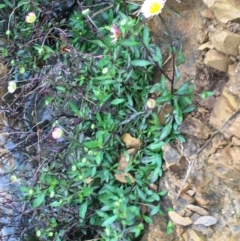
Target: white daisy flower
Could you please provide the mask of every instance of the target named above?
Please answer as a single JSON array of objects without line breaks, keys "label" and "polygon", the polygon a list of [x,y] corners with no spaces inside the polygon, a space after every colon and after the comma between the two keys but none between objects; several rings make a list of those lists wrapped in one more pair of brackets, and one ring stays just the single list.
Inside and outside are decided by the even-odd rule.
[{"label": "white daisy flower", "polygon": [[8,84],[8,92],[10,93],[14,93],[17,88],[17,86],[16,82],[12,81],[9,81]]},{"label": "white daisy flower", "polygon": [[53,139],[57,139],[61,138],[64,134],[63,130],[59,127],[55,127],[53,131],[52,132],[52,137]]},{"label": "white daisy flower", "polygon": [[27,23],[34,23],[36,19],[36,14],[34,12],[30,12],[26,15],[25,20]]},{"label": "white daisy flower", "polygon": [[142,6],[140,12],[141,10],[141,13],[145,16],[143,17],[148,18],[152,16],[157,15],[161,12],[165,4],[166,0],[145,0],[145,1]]}]

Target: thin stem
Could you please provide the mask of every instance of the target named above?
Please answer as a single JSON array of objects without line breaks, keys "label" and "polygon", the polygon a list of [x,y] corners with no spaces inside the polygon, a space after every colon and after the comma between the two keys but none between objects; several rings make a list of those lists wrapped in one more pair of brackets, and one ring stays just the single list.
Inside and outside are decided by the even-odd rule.
[{"label": "thin stem", "polygon": [[[159,65],[155,64],[156,67],[157,65],[158,70],[160,70],[163,75],[171,82],[169,83],[172,83],[172,79],[170,79],[170,78]],[[147,47],[141,38],[137,35],[138,39],[147,51],[149,55],[153,58],[152,54]]]}]

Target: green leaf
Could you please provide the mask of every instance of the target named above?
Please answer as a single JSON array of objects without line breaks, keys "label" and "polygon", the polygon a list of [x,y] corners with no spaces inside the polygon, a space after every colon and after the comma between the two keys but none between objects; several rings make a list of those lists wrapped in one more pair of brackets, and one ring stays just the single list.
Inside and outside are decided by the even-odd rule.
[{"label": "green leaf", "polygon": [[115,100],[111,101],[112,106],[113,105],[117,105],[125,101],[125,99],[113,99]]},{"label": "green leaf", "polygon": [[153,223],[152,219],[149,217],[145,215],[143,215],[143,217],[144,221],[150,224]]},{"label": "green leaf", "polygon": [[214,91],[205,91],[201,93],[200,96],[202,99],[205,99],[209,97],[214,95],[215,94]]},{"label": "green leaf", "polygon": [[79,211],[79,217],[81,218],[80,221],[81,223],[85,217],[87,210],[88,206],[88,202],[87,201],[85,202],[80,206]]},{"label": "green leaf", "polygon": [[190,105],[184,109],[183,112],[184,113],[188,113],[193,111],[197,108],[193,105]]},{"label": "green leaf", "polygon": [[158,206],[155,206],[152,210],[150,214],[152,216],[159,212],[160,208],[160,205],[156,205]]},{"label": "green leaf", "polygon": [[91,149],[91,148],[95,148],[100,147],[98,145],[98,141],[87,141],[89,142],[84,142],[83,145],[88,148]]},{"label": "green leaf", "polygon": [[42,204],[45,199],[45,193],[43,193],[39,194],[39,195],[33,202],[33,208],[35,208]]},{"label": "green leaf", "polygon": [[159,175],[160,168],[155,168],[155,169],[151,176],[151,183],[153,183],[158,179]]},{"label": "green leaf", "polygon": [[149,35],[149,30],[147,26],[148,25],[145,25],[143,31],[143,41],[144,43],[148,48],[150,40]]},{"label": "green leaf", "polygon": [[177,95],[186,95],[187,93],[187,91],[189,84],[190,83],[186,82],[184,83],[180,86],[176,92]]},{"label": "green leaf", "polygon": [[101,40],[95,39],[97,40],[91,40],[90,42],[94,43],[99,46],[99,47],[106,48],[106,46]]},{"label": "green leaf", "polygon": [[125,40],[121,42],[121,46],[122,45],[126,47],[127,47],[141,46],[141,43],[133,40]]},{"label": "green leaf", "polygon": [[62,86],[56,86],[56,89],[63,92],[66,92],[66,88]]},{"label": "green leaf", "polygon": [[155,83],[150,90],[149,93],[154,93],[159,92],[163,89],[162,88],[160,83]]},{"label": "green leaf", "polygon": [[142,59],[138,60],[133,60],[131,61],[131,65],[135,66],[144,67],[149,65],[153,65],[152,62],[145,60],[140,60]]},{"label": "green leaf", "polygon": [[171,133],[172,129],[172,118],[167,125],[162,129],[162,132],[160,136],[160,140],[163,140]]},{"label": "green leaf", "polygon": [[162,196],[166,196],[167,195],[167,191],[164,190],[158,193],[160,194],[158,195]]},{"label": "green leaf", "polygon": [[108,218],[102,223],[102,226],[107,226],[111,224],[116,220],[118,216],[116,215],[113,216]]},{"label": "green leaf", "polygon": [[153,143],[147,146],[147,149],[149,149],[153,151],[157,151],[161,150],[165,143],[161,141],[157,143]]},{"label": "green leaf", "polygon": [[185,63],[185,59],[183,54],[181,51],[179,54],[178,52],[177,59],[177,64],[176,62],[177,66],[178,66]]},{"label": "green leaf", "polygon": [[174,105],[173,112],[176,123],[179,125],[182,123],[183,118],[182,111],[179,106],[178,103],[177,99],[174,99]]},{"label": "green leaf", "polygon": [[4,4],[0,4],[0,9],[4,8],[6,5]]},{"label": "green leaf", "polygon": [[9,1],[8,0],[4,0],[5,4],[11,8],[13,8],[13,4]]},{"label": "green leaf", "polygon": [[69,102],[70,109],[73,111],[75,115],[78,115],[79,113],[78,107],[72,102]]},{"label": "green leaf", "polygon": [[167,93],[167,94],[156,99],[156,103],[160,104],[171,100],[172,98],[171,94],[169,93]]}]

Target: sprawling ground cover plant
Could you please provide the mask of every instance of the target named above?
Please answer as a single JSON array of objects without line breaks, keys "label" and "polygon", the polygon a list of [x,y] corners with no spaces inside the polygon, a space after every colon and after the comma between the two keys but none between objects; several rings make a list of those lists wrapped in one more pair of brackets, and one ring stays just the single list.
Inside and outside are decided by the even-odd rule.
[{"label": "sprawling ground cover plant", "polygon": [[[124,1],[66,1],[50,3],[46,1],[17,1],[13,4],[5,0],[0,7],[12,10],[7,22],[6,36],[10,47],[1,49],[12,68],[7,88],[12,95],[11,105],[6,108],[11,115],[23,120],[26,128],[18,137],[19,143],[23,143],[27,150],[25,164],[23,163],[21,172],[11,177],[21,185],[21,200],[26,203],[28,210],[22,213],[39,240],[102,240],[106,241],[133,240],[141,234],[145,223],[151,223],[153,215],[161,213],[160,199],[167,192],[158,190],[157,183],[162,175],[162,145],[176,139],[184,142],[184,137],[177,131],[184,114],[195,109],[191,104],[193,87],[187,83],[174,91],[174,83],[180,78],[177,66],[183,62],[182,54],[172,46],[171,40],[168,44],[173,57],[173,76],[167,76],[162,67],[163,61],[160,47],[151,42],[149,29],[142,16],[133,15],[140,8],[145,16],[154,15],[162,11],[165,1],[150,1],[154,7],[146,3],[142,6]],[[154,69],[160,73],[157,79],[152,78]],[[33,169],[25,168],[29,163],[33,165]],[[31,146],[35,149],[29,154]]]}]

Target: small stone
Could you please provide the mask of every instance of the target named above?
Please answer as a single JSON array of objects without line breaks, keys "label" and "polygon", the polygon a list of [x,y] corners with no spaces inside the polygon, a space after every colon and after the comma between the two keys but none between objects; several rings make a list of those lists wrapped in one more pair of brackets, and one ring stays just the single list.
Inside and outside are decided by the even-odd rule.
[{"label": "small stone", "polygon": [[181,193],[181,195],[180,195],[182,199],[186,200],[188,204],[189,203],[194,203],[195,201],[194,197],[191,196],[186,193]]},{"label": "small stone", "polygon": [[187,226],[192,224],[192,220],[188,217],[183,217],[179,215],[179,214],[174,211],[170,211],[169,213],[168,211],[168,214],[171,220],[175,223],[181,226]]},{"label": "small stone", "polygon": [[214,19],[215,17],[213,13],[210,9],[207,9],[200,12],[200,13],[202,17],[209,19]]},{"label": "small stone", "polygon": [[240,43],[240,35],[235,33],[233,33],[227,30],[220,30],[213,34],[210,38],[211,43],[212,43],[217,50],[223,53],[236,56],[239,54],[238,47]]},{"label": "small stone", "polygon": [[189,204],[185,207],[192,211],[197,213],[203,216],[205,216],[209,215],[208,211],[205,210],[205,209],[198,206],[193,205]]},{"label": "small stone", "polygon": [[207,237],[199,232],[195,230],[189,230],[189,232],[190,240],[199,241],[207,241]]},{"label": "small stone", "polygon": [[217,219],[215,217],[211,216],[205,216],[201,217],[194,222],[195,225],[202,225],[207,226],[205,227],[211,226],[217,223]]},{"label": "small stone", "polygon": [[194,196],[195,192],[194,190],[188,190],[186,193],[191,196]]},{"label": "small stone", "polygon": [[211,67],[223,72],[227,72],[229,64],[231,63],[231,60],[224,54],[216,50],[215,50],[212,49],[207,52],[204,60],[204,64]]}]

